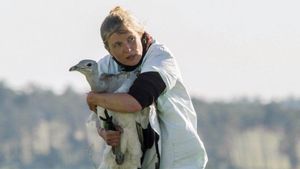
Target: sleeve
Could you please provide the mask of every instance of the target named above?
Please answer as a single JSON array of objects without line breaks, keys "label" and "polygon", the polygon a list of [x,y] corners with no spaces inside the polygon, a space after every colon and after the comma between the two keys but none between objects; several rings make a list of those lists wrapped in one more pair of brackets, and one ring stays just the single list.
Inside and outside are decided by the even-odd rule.
[{"label": "sleeve", "polygon": [[140,74],[134,82],[130,89],[129,90],[128,94],[129,94],[135,98],[140,104],[142,107],[143,108],[144,108],[150,105],[155,101],[156,101],[160,94],[165,90],[166,86],[159,73],[157,72],[147,72]]},{"label": "sleeve", "polygon": [[171,90],[176,84],[177,80],[181,77],[176,61],[171,52],[165,47],[161,45],[157,45],[149,54],[145,60],[142,67],[141,72],[141,73],[148,72],[158,72],[160,75],[166,86],[166,90],[165,91]]}]

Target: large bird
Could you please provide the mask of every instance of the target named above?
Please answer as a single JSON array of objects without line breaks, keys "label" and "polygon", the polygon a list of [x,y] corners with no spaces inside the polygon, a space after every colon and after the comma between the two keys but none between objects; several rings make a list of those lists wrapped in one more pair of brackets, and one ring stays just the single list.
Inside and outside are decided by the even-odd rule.
[{"label": "large bird", "polygon": [[[146,128],[149,123],[149,113],[150,109],[154,109],[153,106],[144,109],[140,112],[132,113],[120,113],[108,111],[98,106],[97,107],[97,114],[99,118],[103,119],[103,122],[100,124],[106,129],[111,130],[115,130],[116,125],[120,126],[122,129],[120,145],[111,149],[111,146],[106,146],[104,154],[103,162],[99,168],[102,169],[128,169],[141,167],[140,160],[142,156],[141,143],[140,141],[143,141],[142,137],[138,133],[136,123],[141,124],[142,128]],[[99,74],[97,61],[85,59],[81,61],[77,64],[69,69],[69,71],[77,71],[83,74],[86,78],[90,86],[92,91],[114,93],[127,92],[135,79],[136,79],[138,72],[122,72],[118,74],[104,74],[106,73]],[[95,123],[98,128],[100,126],[99,121]]]}]

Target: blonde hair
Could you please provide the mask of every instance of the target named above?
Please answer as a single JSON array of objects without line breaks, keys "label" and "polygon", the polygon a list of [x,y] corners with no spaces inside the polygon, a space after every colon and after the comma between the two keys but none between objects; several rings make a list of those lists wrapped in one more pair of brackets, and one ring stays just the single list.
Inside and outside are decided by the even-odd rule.
[{"label": "blonde hair", "polygon": [[119,6],[116,6],[110,11],[108,16],[106,16],[106,17],[102,23],[100,30],[101,34],[101,37],[106,48],[108,49],[108,45],[107,41],[110,36],[114,33],[124,33],[123,27],[130,28],[136,31],[141,34],[145,33],[144,32],[144,27],[139,23],[135,17],[131,15],[128,11],[123,8]]}]

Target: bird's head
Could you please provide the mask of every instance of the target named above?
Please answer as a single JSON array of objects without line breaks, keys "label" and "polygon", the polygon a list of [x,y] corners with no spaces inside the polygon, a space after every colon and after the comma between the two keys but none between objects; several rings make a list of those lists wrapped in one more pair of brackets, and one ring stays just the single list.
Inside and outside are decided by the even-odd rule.
[{"label": "bird's head", "polygon": [[85,75],[86,76],[94,75],[98,74],[98,66],[97,62],[93,60],[85,59],[86,60],[82,60],[77,64],[73,66],[68,70],[71,71],[77,71]]}]

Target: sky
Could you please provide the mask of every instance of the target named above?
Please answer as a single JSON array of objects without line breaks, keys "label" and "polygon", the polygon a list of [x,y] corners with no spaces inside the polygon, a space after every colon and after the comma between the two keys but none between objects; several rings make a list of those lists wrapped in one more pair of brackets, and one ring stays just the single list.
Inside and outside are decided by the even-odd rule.
[{"label": "sky", "polygon": [[43,88],[53,90],[58,93],[62,93],[69,85],[79,92],[89,92],[89,86],[81,74],[67,71],[70,67],[83,59],[91,59],[98,60],[107,53],[103,46],[100,36],[99,28],[104,18],[113,7],[117,5],[123,6],[136,16],[154,38],[168,47],[177,59],[186,86],[192,95],[210,100],[231,99],[242,97],[259,98],[267,100],[284,98],[292,96],[300,97],[300,79],[298,75],[300,71],[300,24],[299,20],[300,12],[300,1],[294,0],[191,0],[184,1],[174,0],[153,0],[149,1],[133,0],[25,0],[0,0],[0,80],[4,81],[9,86],[18,90],[27,90],[31,83]]}]

